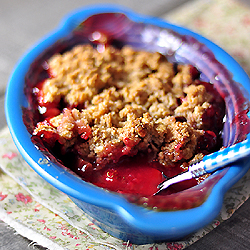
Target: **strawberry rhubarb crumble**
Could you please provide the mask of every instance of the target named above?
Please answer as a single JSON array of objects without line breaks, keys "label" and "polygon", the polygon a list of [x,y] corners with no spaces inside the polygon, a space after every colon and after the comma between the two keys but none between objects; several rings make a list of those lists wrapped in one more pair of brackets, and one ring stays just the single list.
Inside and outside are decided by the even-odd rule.
[{"label": "strawberry rhubarb crumble", "polygon": [[[190,65],[170,63],[166,57],[156,52],[137,51],[128,46],[118,49],[108,45],[103,51],[99,51],[90,45],[78,45],[69,51],[52,56],[43,66],[50,76],[33,88],[33,94],[36,99],[40,117],[33,130],[33,138],[39,138],[64,165],[72,170],[85,180],[109,190],[125,194],[138,194],[142,196],[150,196],[157,190],[157,186],[162,180],[162,173],[169,177],[186,170],[190,163],[201,159],[204,155],[217,150],[221,147],[221,137],[220,133],[223,127],[223,118],[225,114],[225,106],[223,98],[217,93],[212,84],[200,80],[200,74],[196,68]],[[172,188],[171,193],[193,186],[202,181],[201,179],[187,181]]]}]

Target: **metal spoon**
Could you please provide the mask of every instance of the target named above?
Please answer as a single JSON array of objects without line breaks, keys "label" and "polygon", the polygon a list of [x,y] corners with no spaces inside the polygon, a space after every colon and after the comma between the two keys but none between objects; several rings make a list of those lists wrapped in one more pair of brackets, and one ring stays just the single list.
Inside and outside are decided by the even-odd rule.
[{"label": "metal spoon", "polygon": [[250,140],[248,139],[231,146],[223,149],[211,154],[207,155],[203,157],[202,161],[199,162],[190,166],[188,170],[173,177],[165,180],[158,185],[159,190],[153,195],[155,195],[172,185],[176,183],[198,177],[208,173],[212,173],[220,169],[227,167],[227,165],[236,161],[244,158],[250,155]]}]

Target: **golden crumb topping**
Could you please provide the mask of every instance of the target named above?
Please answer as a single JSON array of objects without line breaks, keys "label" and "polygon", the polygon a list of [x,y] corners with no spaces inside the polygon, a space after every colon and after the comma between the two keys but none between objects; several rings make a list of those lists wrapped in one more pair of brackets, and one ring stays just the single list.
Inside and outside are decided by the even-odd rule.
[{"label": "golden crumb topping", "polygon": [[113,47],[107,47],[103,52],[99,52],[90,45],[80,45],[63,54],[53,56],[48,63],[49,71],[52,77],[46,79],[41,89],[44,103],[64,103],[65,107],[60,114],[45,121],[39,122],[33,134],[41,134],[45,131],[51,131],[59,136],[58,140],[63,151],[76,150],[81,157],[92,160],[99,164],[105,164],[109,162],[116,162],[124,155],[132,156],[141,151],[153,153],[162,165],[168,166],[182,160],[188,160],[194,157],[198,139],[204,134],[202,117],[206,109],[210,106],[211,94],[207,93],[205,86],[196,83],[193,79],[189,65],[178,65],[178,67],[171,63],[162,54],[134,50],[130,47],[126,46],[120,50]]}]

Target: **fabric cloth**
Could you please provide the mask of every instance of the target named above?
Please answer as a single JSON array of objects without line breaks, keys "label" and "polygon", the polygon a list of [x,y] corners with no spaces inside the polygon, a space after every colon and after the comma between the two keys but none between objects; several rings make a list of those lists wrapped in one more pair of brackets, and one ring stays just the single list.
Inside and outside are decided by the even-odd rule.
[{"label": "fabric cloth", "polygon": [[[223,207],[217,219],[201,230],[183,241],[175,242],[169,242],[158,244],[136,245],[125,242],[111,236],[100,229],[81,211],[77,207],[67,196],[53,187],[36,174],[21,157],[12,141],[11,137],[7,128],[4,128],[0,133],[0,219],[4,221],[16,230],[20,234],[41,245],[50,249],[98,249],[134,249],[143,250],[184,249],[204,236],[231,216],[248,198],[250,194],[250,171],[237,183],[228,191],[225,197]],[[249,43],[250,25],[250,11],[248,7],[231,0],[215,0],[207,1],[199,0],[180,8],[171,14],[164,17],[171,22],[179,24],[192,29],[205,36],[219,45],[230,53],[243,67],[250,74],[250,47]]]}]

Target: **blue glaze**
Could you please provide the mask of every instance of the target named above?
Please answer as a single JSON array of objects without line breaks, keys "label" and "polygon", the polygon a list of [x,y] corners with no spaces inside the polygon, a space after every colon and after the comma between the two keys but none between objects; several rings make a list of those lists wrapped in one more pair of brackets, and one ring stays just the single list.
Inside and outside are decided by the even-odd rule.
[{"label": "blue glaze", "polygon": [[[24,78],[31,64],[40,53],[59,39],[66,36],[76,27],[89,16],[100,13],[112,12],[124,13],[127,17],[135,22],[141,22],[145,24],[154,25],[164,28],[171,29],[181,34],[190,35],[206,45],[216,56],[216,57],[233,75],[234,81],[241,83],[244,87],[246,92],[250,93],[250,81],[247,75],[237,62],[224,51],[220,48],[205,38],[184,28],[173,25],[157,18],[140,15],[120,6],[112,5],[94,5],[76,11],[68,15],[61,23],[58,28],[39,42],[21,59],[14,70],[9,82],[6,93],[6,101],[5,106],[7,122],[14,141],[21,154],[31,167],[48,182],[70,196],[75,203],[92,218],[97,220],[95,223],[100,226],[103,230],[123,240],[128,240],[137,244],[143,244],[158,241],[179,239],[203,227],[216,218],[221,208],[225,192],[247,172],[250,166],[250,162],[246,159],[234,164],[222,172],[224,176],[219,181],[213,188],[208,198],[201,206],[191,209],[181,211],[163,212],[152,211],[127,202],[124,198],[117,194],[111,193],[83,181],[79,178],[64,170],[60,166],[51,163],[49,167],[38,163],[44,156],[34,145],[30,139],[30,135],[22,121],[22,107],[27,107],[27,101],[23,92],[24,84]],[[227,127],[224,132],[225,144],[230,144],[234,133]]]}]

